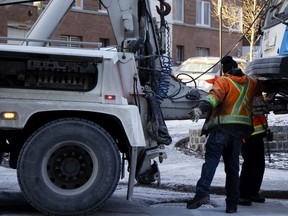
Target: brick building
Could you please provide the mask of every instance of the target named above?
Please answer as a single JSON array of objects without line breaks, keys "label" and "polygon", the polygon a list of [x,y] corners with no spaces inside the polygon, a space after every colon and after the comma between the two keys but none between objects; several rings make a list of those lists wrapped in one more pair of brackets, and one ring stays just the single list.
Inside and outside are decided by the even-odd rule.
[{"label": "brick building", "polygon": [[[199,56],[219,56],[220,52],[219,27],[219,21],[213,14],[213,6],[210,0],[173,0],[173,49],[173,58],[177,64],[190,57]],[[222,55],[224,55],[231,50],[230,56],[231,55],[241,58],[242,52],[242,42],[235,49],[230,50],[235,46],[240,39],[242,35],[240,32],[235,29],[235,32],[230,32],[226,29],[222,28]],[[239,2],[239,8],[241,8]]]},{"label": "brick building", "polygon": [[[212,7],[211,0],[166,0],[172,7],[172,11],[166,18],[168,24],[170,28],[171,44],[170,49],[174,65],[179,64],[187,58],[195,56],[219,56],[219,23],[217,19],[212,16]],[[113,33],[111,24],[106,10],[101,5],[99,0],[76,0],[75,5],[72,9],[62,21],[51,37],[51,39],[74,41],[102,42],[104,46],[116,44],[115,37]],[[29,30],[48,1],[41,3],[25,3],[0,7],[0,35],[11,37],[23,37]],[[223,29],[222,38],[222,53],[223,55],[230,51],[239,40],[241,36],[237,31],[231,34],[227,30]],[[242,54],[242,43],[230,52],[231,55],[240,57]],[[155,4],[159,4],[159,0],[151,0],[152,13],[156,16]],[[14,41],[8,41],[8,43],[17,43]]]}]

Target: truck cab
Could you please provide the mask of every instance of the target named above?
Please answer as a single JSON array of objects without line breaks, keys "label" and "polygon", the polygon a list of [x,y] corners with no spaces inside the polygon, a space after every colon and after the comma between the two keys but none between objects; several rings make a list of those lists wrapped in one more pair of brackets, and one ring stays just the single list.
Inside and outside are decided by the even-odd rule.
[{"label": "truck cab", "polygon": [[276,1],[271,1],[265,13],[263,24],[261,27],[261,49],[259,55],[254,58],[252,62],[250,62],[246,68],[246,73],[264,81],[265,83],[265,96],[267,104],[267,109],[274,112],[276,114],[284,114],[288,113],[287,105],[288,93],[287,84],[288,72],[288,33],[287,35],[288,4],[288,0],[278,0]]}]

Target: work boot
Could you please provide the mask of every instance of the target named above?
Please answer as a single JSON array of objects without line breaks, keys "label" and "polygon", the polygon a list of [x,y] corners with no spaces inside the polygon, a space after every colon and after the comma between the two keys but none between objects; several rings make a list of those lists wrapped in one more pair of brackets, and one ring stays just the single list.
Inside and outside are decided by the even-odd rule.
[{"label": "work boot", "polygon": [[237,206],[227,206],[226,209],[226,213],[236,213],[237,211]]},{"label": "work boot", "polygon": [[252,201],[250,199],[246,198],[240,198],[238,202],[239,205],[247,206],[251,206],[252,205]]},{"label": "work boot", "polygon": [[193,200],[192,200],[188,202],[187,201],[187,205],[186,208],[189,209],[195,209],[200,207],[201,205],[206,204],[210,201],[210,198],[208,197],[194,197]]},{"label": "work boot", "polygon": [[264,203],[265,202],[265,198],[260,196],[261,195],[256,195],[258,196],[251,196],[250,200],[251,198],[251,201],[259,203]]}]

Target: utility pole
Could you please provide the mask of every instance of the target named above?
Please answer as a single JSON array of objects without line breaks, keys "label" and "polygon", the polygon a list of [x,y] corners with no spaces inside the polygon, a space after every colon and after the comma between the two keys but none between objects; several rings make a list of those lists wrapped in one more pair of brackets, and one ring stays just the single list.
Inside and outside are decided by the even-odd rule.
[{"label": "utility pole", "polygon": [[[219,23],[219,55],[221,61],[222,58],[222,0],[218,0],[218,7]],[[222,76],[222,65],[220,62],[220,76]]]}]

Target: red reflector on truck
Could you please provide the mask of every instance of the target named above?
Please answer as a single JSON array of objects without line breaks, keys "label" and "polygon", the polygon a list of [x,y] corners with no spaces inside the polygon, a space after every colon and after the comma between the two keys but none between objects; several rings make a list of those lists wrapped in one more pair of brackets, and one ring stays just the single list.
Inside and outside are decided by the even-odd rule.
[{"label": "red reflector on truck", "polygon": [[115,100],[116,98],[116,96],[114,95],[105,95],[105,99],[108,100]]}]

